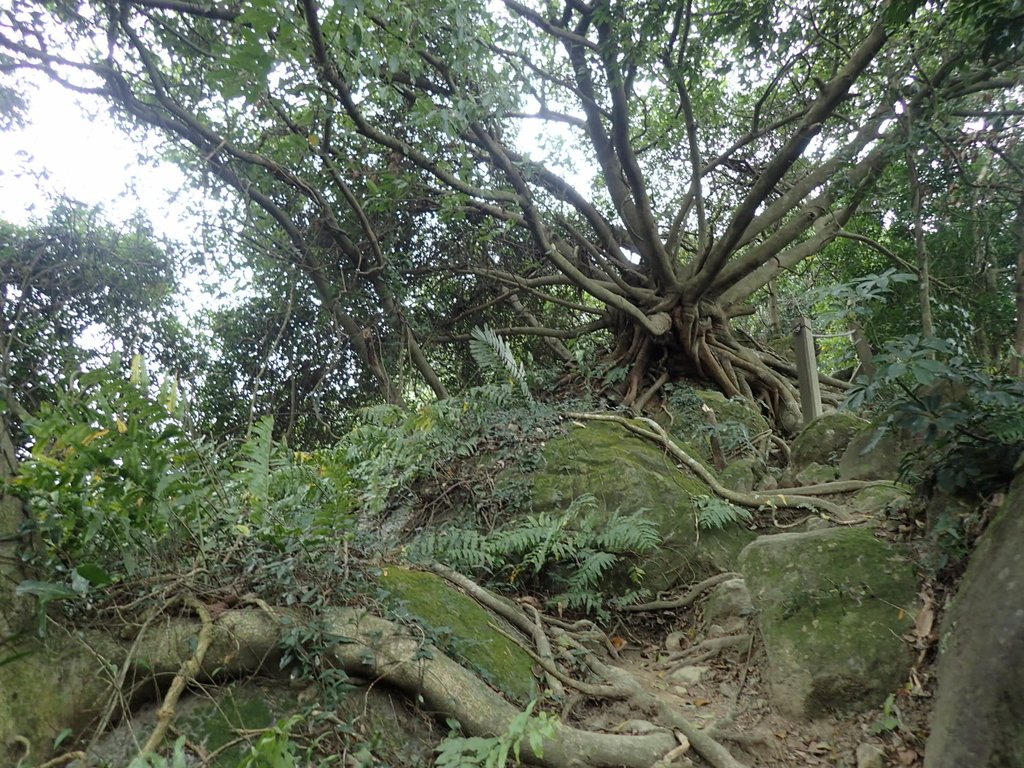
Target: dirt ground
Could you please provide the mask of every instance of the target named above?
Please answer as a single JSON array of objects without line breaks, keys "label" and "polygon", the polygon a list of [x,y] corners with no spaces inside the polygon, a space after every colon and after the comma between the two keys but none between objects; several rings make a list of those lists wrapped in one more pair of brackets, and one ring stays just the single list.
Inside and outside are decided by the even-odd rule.
[{"label": "dirt ground", "polygon": [[[812,721],[794,720],[778,714],[771,705],[764,675],[765,650],[752,620],[741,632],[753,638],[702,662],[665,663],[671,649],[692,647],[708,637],[699,631],[699,604],[682,613],[649,616],[628,627],[619,624],[613,636],[616,645],[623,643],[616,666],[634,676],[643,687],[687,716],[693,722],[707,728],[728,747],[736,759],[751,768],[790,768],[796,766],[829,766],[835,768],[921,767],[932,694],[932,663],[926,659],[914,671],[913,685],[895,694],[892,705],[859,712],[840,712]],[[586,727],[618,732],[643,729],[645,715],[626,703],[609,703],[574,712],[572,718]],[[873,762],[867,762],[864,753],[870,750],[865,745],[874,745],[883,754]],[[707,765],[691,750],[688,756],[694,766]],[[858,764],[858,746],[863,754]]]}]

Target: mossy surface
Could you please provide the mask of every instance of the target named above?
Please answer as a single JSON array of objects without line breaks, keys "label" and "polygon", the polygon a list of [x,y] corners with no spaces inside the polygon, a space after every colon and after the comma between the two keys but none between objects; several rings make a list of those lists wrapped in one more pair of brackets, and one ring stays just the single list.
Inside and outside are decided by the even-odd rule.
[{"label": "mossy surface", "polygon": [[889,485],[879,485],[862,488],[852,498],[849,504],[856,513],[866,515],[874,515],[880,513],[890,507],[905,507],[910,501],[910,493],[906,489]]},{"label": "mossy surface", "polygon": [[719,392],[706,390],[693,390],[694,397],[691,405],[682,409],[672,409],[672,417],[667,417],[664,411],[655,418],[678,442],[685,443],[684,448],[709,469],[713,469],[710,435],[711,431],[706,415],[700,409],[701,404],[706,405],[714,412],[720,437],[729,459],[753,457],[760,455],[751,443],[744,443],[740,438],[744,432],[747,439],[751,441],[769,430],[768,422],[744,400],[727,398]]},{"label": "mossy surface", "polygon": [[99,699],[108,694],[107,681],[111,670],[102,670],[101,653],[92,654],[83,645],[51,639],[47,644],[30,639],[22,643],[4,643],[0,651],[0,700],[0,765],[13,765],[24,755],[23,738],[31,745],[31,754],[37,756],[49,754],[54,738],[65,729],[76,731],[85,725],[79,706],[84,697]]},{"label": "mossy surface", "polygon": [[993,518],[972,555],[951,606],[944,617],[939,644],[938,687],[924,765],[928,768],[1024,768],[1024,589],[1024,473],[1020,470],[999,512]]},{"label": "mossy surface", "polygon": [[221,749],[210,768],[235,768],[250,750],[247,742],[237,742],[239,732],[256,731],[270,727],[288,712],[298,708],[294,691],[281,686],[253,685],[238,685],[223,690],[213,699],[192,697],[175,720],[175,727],[188,738],[189,743],[202,745],[208,754]]},{"label": "mossy surface", "polygon": [[533,673],[533,661],[520,646],[493,627],[499,627],[506,632],[512,632],[505,622],[434,574],[391,565],[380,573],[378,581],[388,593],[393,607],[402,609],[423,625],[430,640],[477,673],[486,681],[522,704],[537,695],[537,683]]},{"label": "mossy surface", "polygon": [[744,550],[740,558],[741,568],[759,615],[769,662],[769,678],[775,703],[782,711],[797,716],[813,717],[834,710],[874,707],[905,681],[910,667],[910,652],[900,637],[913,623],[917,585],[911,565],[900,546],[876,539],[869,529],[832,528],[823,530],[761,537]]},{"label": "mossy surface", "polygon": [[601,514],[642,514],[656,524],[664,540],[660,550],[645,558],[641,564],[648,577],[646,586],[655,591],[666,588],[679,579],[688,580],[721,569],[734,568],[738,553],[755,535],[740,525],[697,532],[695,499],[712,495],[708,487],[675,464],[665,451],[653,443],[630,433],[618,423],[589,422],[584,426],[573,427],[567,434],[549,441],[544,449],[542,466],[533,476],[533,505],[536,510],[565,509],[575,497],[588,493],[596,497]]},{"label": "mossy surface", "polygon": [[811,464],[836,465],[853,438],[869,426],[868,422],[848,412],[837,411],[824,414],[813,421],[796,437],[791,447],[791,462],[794,473],[799,473]]}]

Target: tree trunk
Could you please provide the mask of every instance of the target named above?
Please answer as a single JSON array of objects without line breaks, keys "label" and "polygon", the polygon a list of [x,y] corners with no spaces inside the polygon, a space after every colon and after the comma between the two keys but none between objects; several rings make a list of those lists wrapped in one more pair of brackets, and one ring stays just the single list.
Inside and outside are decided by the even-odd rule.
[{"label": "tree trunk", "polygon": [[908,178],[911,196],[911,205],[914,233],[914,239],[918,270],[919,297],[922,336],[933,337],[935,332],[930,302],[930,258],[925,244],[923,210],[923,192],[912,148],[907,151]]},{"label": "tree trunk", "polygon": [[[21,549],[19,545],[23,538],[25,519],[22,500],[8,492],[9,482],[15,476],[17,469],[17,458],[11,434],[9,415],[4,413],[0,415],[0,641],[25,630],[31,622],[31,606],[28,600],[15,597],[14,587],[25,578],[21,568]],[[0,643],[0,664],[4,657],[4,646]]]},{"label": "tree trunk", "polygon": [[624,314],[612,319],[616,345],[610,358],[611,364],[625,366],[628,370],[622,401],[629,407],[643,394],[645,382],[652,382],[665,372],[671,380],[698,380],[707,382],[728,397],[742,398],[754,402],[773,415],[777,427],[786,433],[800,429],[801,411],[794,383],[788,376],[779,373],[768,364],[767,355],[741,345],[731,335],[728,318],[718,305],[708,302],[693,306],[680,299],[670,311],[671,325],[667,332],[656,336]]}]

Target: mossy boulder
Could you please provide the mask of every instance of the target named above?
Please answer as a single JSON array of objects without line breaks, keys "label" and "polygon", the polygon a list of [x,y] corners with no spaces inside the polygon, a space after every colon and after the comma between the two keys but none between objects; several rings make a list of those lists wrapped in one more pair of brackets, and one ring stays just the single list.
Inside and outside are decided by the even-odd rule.
[{"label": "mossy boulder", "polygon": [[[404,612],[423,626],[430,640],[470,668],[493,686],[522,703],[536,696],[538,688],[533,672],[533,661],[520,646],[508,637],[514,630],[474,600],[435,574],[392,565],[381,571],[378,581],[388,594],[386,599],[393,608]],[[506,635],[494,627],[500,627]]]},{"label": "mossy boulder", "polygon": [[758,457],[747,457],[731,461],[723,470],[718,473],[718,479],[723,485],[732,490],[749,493],[753,491],[766,472],[763,461]]},{"label": "mossy boulder", "polygon": [[838,472],[834,466],[813,462],[802,469],[793,477],[792,485],[797,486],[804,486],[830,482],[836,480],[838,476]]},{"label": "mossy boulder", "polygon": [[905,508],[910,502],[910,494],[908,490],[902,487],[894,485],[877,485],[863,488],[854,494],[848,505],[858,514],[865,515],[876,515],[890,508]]},{"label": "mossy boulder", "polygon": [[1018,467],[1018,475],[1000,510],[980,539],[942,625],[937,692],[925,758],[925,768],[1024,768],[1024,587],[1024,475]]},{"label": "mossy boulder", "polygon": [[850,441],[839,462],[839,477],[844,480],[871,480],[882,479],[893,480],[897,479],[902,458],[911,447],[910,441],[901,439],[890,430],[880,431],[881,427],[874,426],[857,433]]},{"label": "mossy boulder", "polygon": [[109,695],[107,673],[98,673],[103,648],[93,653],[82,644],[67,638],[52,638],[45,644],[35,640],[13,643],[9,637],[0,647],[0,765],[14,765],[29,752],[34,757],[49,754],[55,737],[65,729],[76,731],[86,726],[90,714],[78,711],[82,698],[99,700]]},{"label": "mossy boulder", "polygon": [[[767,433],[770,428],[765,418],[743,399],[729,399],[719,392],[693,389],[685,406],[675,405],[671,418],[661,415],[656,419],[674,438],[690,447],[695,458],[699,458],[706,466],[711,467],[712,457],[710,436],[711,430],[715,429],[729,459],[755,457],[760,453],[752,442],[759,436]],[[714,413],[717,426],[712,428],[700,407],[706,404]]]},{"label": "mossy boulder", "polygon": [[840,411],[835,411],[821,415],[804,428],[795,439],[791,447],[791,462],[794,473],[799,473],[812,464],[827,465],[837,465],[853,438],[868,427],[869,423],[851,413]]},{"label": "mossy boulder", "polygon": [[[203,763],[211,768],[235,768],[251,753],[250,740],[239,739],[239,733],[250,733],[254,742],[260,732],[282,725],[290,716],[307,712],[315,694],[311,688],[294,688],[285,681],[251,680],[208,690],[206,695],[184,696],[176,706],[174,729],[186,737],[189,748],[201,747],[205,754],[214,756]],[[355,687],[341,692],[332,713],[340,721],[348,724],[348,745],[357,765],[433,766],[433,747],[438,740],[429,722],[408,707],[405,698],[378,687]],[[103,736],[90,751],[87,766],[127,766],[139,751],[139,732],[148,733],[155,725],[158,706],[150,705],[135,713],[130,722],[123,723]],[[325,702],[315,702],[316,708],[323,711]],[[301,730],[303,725],[297,724],[292,730]],[[77,761],[70,768],[80,768]]]},{"label": "mossy boulder", "polygon": [[679,469],[663,449],[649,441],[634,435],[617,423],[589,422],[582,426],[574,426],[565,434],[549,441],[544,448],[542,465],[532,476],[532,503],[536,511],[564,509],[581,494],[591,494],[596,498],[600,514],[642,514],[656,524],[663,538],[663,546],[641,564],[648,577],[646,586],[655,591],[667,588],[680,579],[690,579],[734,567],[739,551],[755,536],[742,525],[731,525],[722,529],[697,531],[698,500],[712,495],[709,488],[684,470]]},{"label": "mossy boulder", "polygon": [[773,701],[778,709],[789,716],[812,718],[834,711],[876,707],[905,681],[911,666],[910,650],[900,638],[912,625],[917,588],[915,574],[903,548],[877,539],[869,529],[834,528],[809,532],[761,536],[741,553],[740,566],[757,611],[768,658],[768,680]]}]

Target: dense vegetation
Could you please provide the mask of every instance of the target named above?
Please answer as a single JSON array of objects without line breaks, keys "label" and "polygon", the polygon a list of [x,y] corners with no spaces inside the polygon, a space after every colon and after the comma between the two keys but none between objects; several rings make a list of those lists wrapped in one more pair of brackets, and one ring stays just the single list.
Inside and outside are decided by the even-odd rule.
[{"label": "dense vegetation", "polygon": [[[632,557],[658,547],[659,533],[641,510],[596,521],[593,499],[582,494],[557,514],[530,509],[527,482],[504,469],[530,470],[542,444],[565,428],[565,412],[630,407],[635,415],[688,411],[718,453],[773,442],[734,422],[705,424],[695,386],[748,402],[785,437],[801,426],[788,338],[797,316],[813,318],[829,401],[865,412],[912,440],[903,475],[939,491],[974,498],[1004,486],[1024,445],[1024,89],[1024,15],[1019,2],[731,2],[485,2],[400,0],[198,2],[191,0],[16,0],[0,13],[0,107],[15,121],[29,69],[107,101],[126,131],[150,131],[190,177],[196,207],[210,194],[226,201],[195,243],[161,243],[141,217],[120,226],[69,200],[26,227],[0,222],[0,523],[0,667],[20,597],[32,597],[32,628],[47,632],[47,609],[82,627],[110,620],[107,612],[170,612],[187,592],[224,611],[246,599],[318,613],[332,606],[385,602],[374,570],[392,559],[445,563],[497,591],[537,592],[560,611],[600,618],[647,593]],[[447,739],[438,765],[497,764],[555,728],[532,702],[502,737]],[[316,621],[289,634],[284,657],[327,696],[343,694],[347,681],[323,661],[331,632]],[[179,286],[202,252],[213,260],[213,281],[243,273],[246,289],[183,318]],[[263,734],[245,765],[296,765],[306,754],[288,737],[295,720]],[[694,520],[700,530],[753,519],[748,510],[708,495]]]}]

